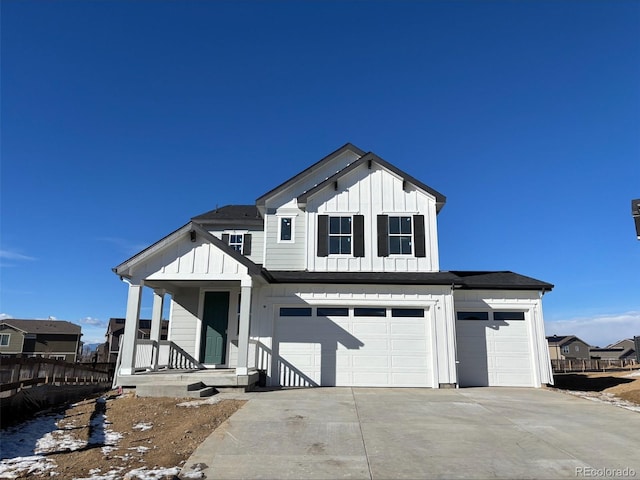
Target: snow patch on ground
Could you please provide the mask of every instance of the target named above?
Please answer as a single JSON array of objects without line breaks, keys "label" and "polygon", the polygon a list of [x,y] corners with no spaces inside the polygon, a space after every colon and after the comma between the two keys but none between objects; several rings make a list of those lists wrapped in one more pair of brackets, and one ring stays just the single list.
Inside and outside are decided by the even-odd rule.
[{"label": "snow patch on ground", "polygon": [[25,474],[28,476],[32,474],[41,474],[48,471],[51,476],[58,475],[53,471],[57,465],[52,461],[40,455],[35,456],[19,457],[5,459],[0,462],[0,478],[7,479],[14,479]]},{"label": "snow patch on ground", "polygon": [[146,431],[152,429],[153,425],[150,423],[142,423],[142,422],[137,424],[132,427],[135,430]]},{"label": "snow patch on ground", "polygon": [[640,377],[640,370],[636,370],[638,371],[634,371],[627,375],[625,375],[625,378]]},{"label": "snow patch on ground", "polygon": [[144,467],[137,469],[135,469],[129,472],[124,476],[124,480],[155,480],[165,478],[171,476],[177,476],[180,472],[181,468],[177,467],[158,469],[148,469]]},{"label": "snow patch on ground", "polygon": [[566,393],[583,398],[596,402],[604,403],[616,406],[640,413],[640,405],[638,405],[617,397],[612,393],[602,392],[580,391],[564,390]]}]

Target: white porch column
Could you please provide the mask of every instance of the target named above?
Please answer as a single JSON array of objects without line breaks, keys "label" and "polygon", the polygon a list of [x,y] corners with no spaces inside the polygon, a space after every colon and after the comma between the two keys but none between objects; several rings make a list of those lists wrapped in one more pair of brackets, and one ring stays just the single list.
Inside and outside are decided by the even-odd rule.
[{"label": "white porch column", "polygon": [[250,324],[250,311],[252,292],[252,280],[250,279],[241,281],[241,296],[238,341],[238,354],[236,370],[236,375],[248,375],[248,356],[249,346]]},{"label": "white porch column", "polygon": [[160,289],[155,291],[154,289],[151,327],[150,332],[150,339],[156,342],[156,347],[154,350],[154,355],[152,361],[152,366],[154,371],[158,369],[159,348],[159,342],[161,338],[162,315],[164,303],[165,291],[166,290]]},{"label": "white porch column", "polygon": [[135,352],[140,310],[143,282],[139,284],[129,284],[129,288],[126,315],[124,332],[120,339],[120,354],[121,362],[119,375],[130,375],[134,373],[135,365]]}]

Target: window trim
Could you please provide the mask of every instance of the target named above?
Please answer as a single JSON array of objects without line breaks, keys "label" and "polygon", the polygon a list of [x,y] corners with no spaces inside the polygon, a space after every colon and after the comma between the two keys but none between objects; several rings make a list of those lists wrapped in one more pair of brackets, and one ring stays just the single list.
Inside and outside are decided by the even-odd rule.
[{"label": "window trim", "polygon": [[[415,231],[414,224],[414,216],[410,214],[401,214],[396,213],[387,215],[387,239],[389,256],[396,256],[401,257],[414,256],[415,247],[414,232]],[[401,238],[403,237],[410,237],[410,252],[406,253],[391,253],[391,238]],[[396,218],[400,219],[400,226],[403,219],[408,218],[410,224],[411,230],[410,234],[396,233],[391,233],[390,223],[392,218]]]},{"label": "window trim", "polygon": [[[10,341],[11,335],[10,333],[0,333],[0,346],[5,347],[10,345]],[[7,339],[5,344],[4,342],[3,344],[2,339],[6,337]]]},{"label": "window trim", "polygon": [[[278,223],[277,243],[295,243],[295,215],[281,214],[282,215],[277,215]],[[291,238],[288,240],[282,238],[282,221],[288,218],[291,222]]]},{"label": "window trim", "polygon": [[[336,214],[328,214],[327,244],[327,251],[329,256],[334,257],[354,257],[354,214],[346,214],[338,213]],[[331,236],[341,238],[350,238],[349,247],[350,247],[349,252],[345,253],[346,252],[332,253],[331,250]],[[332,218],[339,218],[341,225],[343,219],[348,218],[350,221],[350,234],[345,234],[341,233],[335,234],[331,234],[331,222]]]},{"label": "window trim", "polygon": [[562,346],[562,353],[565,354],[569,354],[570,352],[570,347],[569,345],[566,345]]}]

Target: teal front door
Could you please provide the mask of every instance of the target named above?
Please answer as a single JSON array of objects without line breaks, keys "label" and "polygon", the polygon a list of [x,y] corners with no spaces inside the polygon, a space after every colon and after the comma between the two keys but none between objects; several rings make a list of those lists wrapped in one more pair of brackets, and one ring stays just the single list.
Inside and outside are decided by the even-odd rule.
[{"label": "teal front door", "polygon": [[229,292],[205,292],[203,315],[202,325],[203,325],[200,355],[202,364],[225,364],[229,308]]}]

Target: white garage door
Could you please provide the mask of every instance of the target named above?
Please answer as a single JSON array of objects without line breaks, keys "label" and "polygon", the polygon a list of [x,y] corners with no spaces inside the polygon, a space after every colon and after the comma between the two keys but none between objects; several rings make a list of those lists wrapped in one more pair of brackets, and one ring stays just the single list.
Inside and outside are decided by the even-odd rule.
[{"label": "white garage door", "polygon": [[426,309],[409,308],[295,307],[285,307],[276,312],[272,373],[272,383],[285,386],[432,386],[432,369],[430,328]]},{"label": "white garage door", "polygon": [[456,331],[459,386],[534,386],[532,357],[530,347],[528,323],[523,312],[487,311],[483,312],[457,312]]}]

